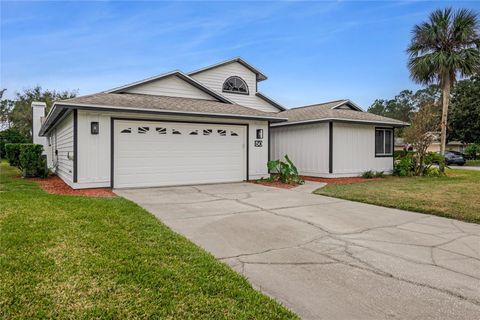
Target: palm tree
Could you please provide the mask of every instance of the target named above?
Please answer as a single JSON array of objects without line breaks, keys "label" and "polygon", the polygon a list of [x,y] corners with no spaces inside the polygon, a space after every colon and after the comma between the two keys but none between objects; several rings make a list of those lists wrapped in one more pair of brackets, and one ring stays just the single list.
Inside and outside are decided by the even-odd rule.
[{"label": "palm tree", "polygon": [[477,13],[471,10],[465,9],[454,11],[450,8],[436,10],[430,14],[428,21],[415,26],[412,31],[413,36],[407,51],[409,55],[408,67],[412,78],[415,82],[426,85],[438,83],[442,90],[441,146],[440,152],[443,156],[445,152],[448,109],[451,90],[456,80],[456,76],[465,77],[471,76],[480,70],[480,27]]}]

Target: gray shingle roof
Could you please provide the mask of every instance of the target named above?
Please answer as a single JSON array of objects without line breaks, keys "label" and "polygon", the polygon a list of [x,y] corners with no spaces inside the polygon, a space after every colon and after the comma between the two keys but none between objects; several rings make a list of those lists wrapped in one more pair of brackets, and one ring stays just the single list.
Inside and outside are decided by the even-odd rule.
[{"label": "gray shingle roof", "polygon": [[292,124],[334,120],[341,121],[368,123],[391,124],[397,126],[404,126],[408,124],[398,120],[373,114],[371,113],[349,109],[343,109],[337,107],[348,105],[349,100],[338,100],[304,107],[293,108],[279,113],[279,116],[288,118],[288,121],[276,124],[274,126],[292,125]]},{"label": "gray shingle roof", "polygon": [[216,115],[225,115],[242,116],[256,118],[261,118],[278,119],[283,118],[278,114],[265,112],[235,104],[224,103],[218,101],[177,97],[124,93],[120,94],[114,93],[98,93],[95,94],[59,101],[55,104],[60,105],[89,105],[101,107],[117,107],[122,108],[158,111],[166,111],[184,113],[202,113]]}]

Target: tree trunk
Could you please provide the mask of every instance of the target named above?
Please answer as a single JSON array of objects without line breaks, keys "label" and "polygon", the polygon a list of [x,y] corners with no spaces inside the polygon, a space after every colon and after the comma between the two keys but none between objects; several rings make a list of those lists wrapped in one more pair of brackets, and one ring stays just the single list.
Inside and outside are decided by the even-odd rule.
[{"label": "tree trunk", "polygon": [[442,107],[441,130],[440,153],[441,155],[445,155],[446,141],[447,119],[448,115],[448,111],[450,96],[451,85],[450,81],[450,77],[447,73],[444,77],[442,85]]}]

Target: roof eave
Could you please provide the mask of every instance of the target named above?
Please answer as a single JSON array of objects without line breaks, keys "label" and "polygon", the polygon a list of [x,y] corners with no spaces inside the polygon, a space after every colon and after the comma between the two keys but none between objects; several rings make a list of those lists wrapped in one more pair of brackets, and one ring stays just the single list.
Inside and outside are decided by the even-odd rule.
[{"label": "roof eave", "polygon": [[278,123],[270,125],[273,127],[278,127],[294,125],[310,124],[328,122],[332,121],[333,122],[342,122],[362,124],[379,125],[383,125],[395,127],[405,127],[410,125],[407,123],[397,123],[385,121],[365,120],[350,119],[338,118],[323,118],[319,119],[315,119],[298,121]]},{"label": "roof eave", "polygon": [[62,109],[78,109],[102,111],[123,112],[129,112],[149,114],[176,115],[207,117],[215,117],[240,119],[257,120],[263,120],[271,122],[283,122],[289,119],[285,118],[256,115],[244,115],[236,114],[216,113],[196,112],[184,111],[155,109],[141,108],[132,108],[107,105],[87,104],[71,103],[59,102],[52,107],[52,111],[55,109],[54,113],[50,112],[46,120],[42,126],[39,135],[41,136],[48,132],[52,126],[56,123],[55,113],[59,114]]},{"label": "roof eave", "polygon": [[263,99],[273,105],[280,110],[283,111],[287,110],[284,106],[272,99],[266,96],[262,93],[260,92],[256,92],[255,95]]}]

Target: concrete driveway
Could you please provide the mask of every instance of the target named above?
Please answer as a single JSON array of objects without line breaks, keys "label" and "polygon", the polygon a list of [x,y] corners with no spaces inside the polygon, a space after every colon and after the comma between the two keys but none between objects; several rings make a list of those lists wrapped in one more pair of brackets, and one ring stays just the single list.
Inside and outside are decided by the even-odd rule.
[{"label": "concrete driveway", "polygon": [[116,193],[136,202],[151,212],[172,229],[182,234],[247,277],[256,288],[273,297],[306,319],[480,319],[480,226],[444,218],[352,202],[310,194],[317,185],[311,184],[290,191],[246,183],[181,187],[120,190]]}]

